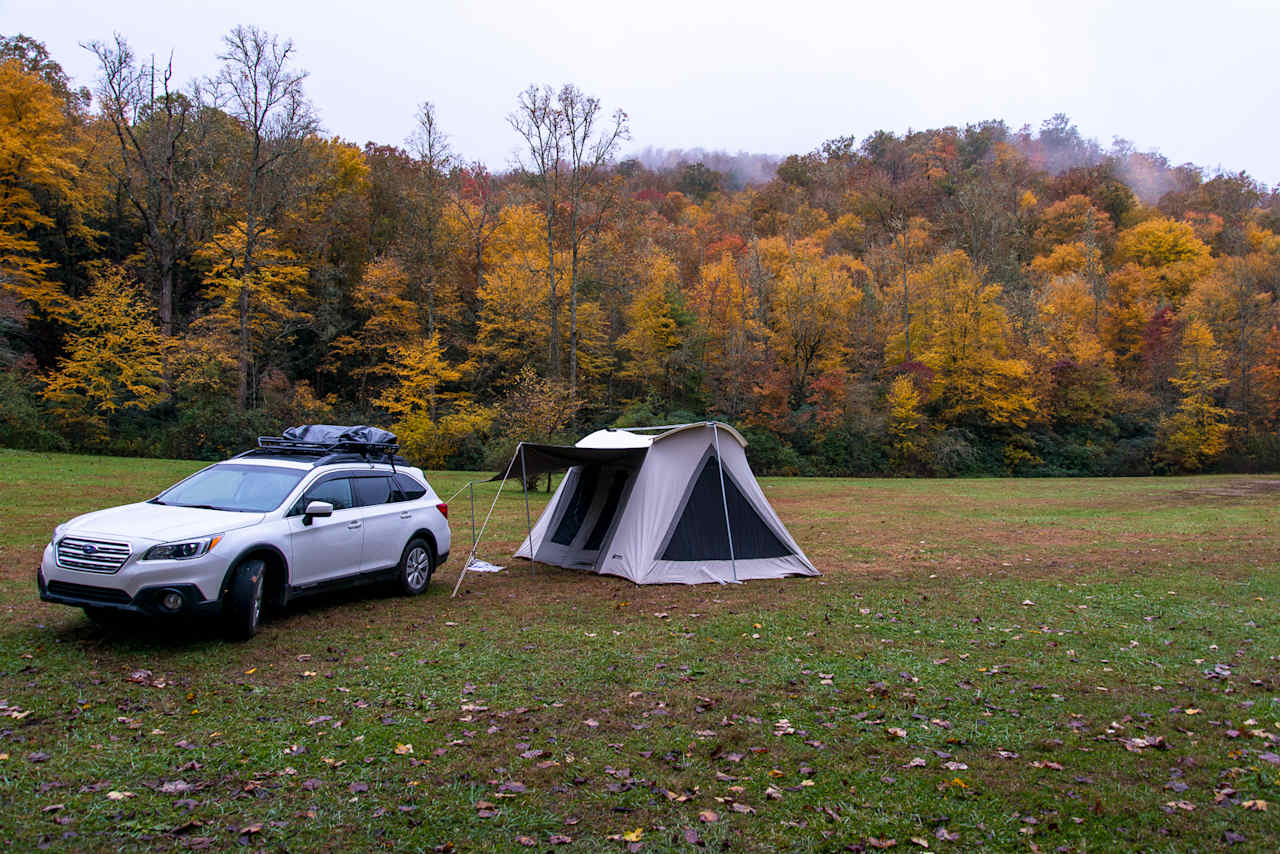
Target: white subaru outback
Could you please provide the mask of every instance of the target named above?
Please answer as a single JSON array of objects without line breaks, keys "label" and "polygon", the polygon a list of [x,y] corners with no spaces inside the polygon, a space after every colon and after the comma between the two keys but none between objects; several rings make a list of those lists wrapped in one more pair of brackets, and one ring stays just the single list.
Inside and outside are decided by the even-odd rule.
[{"label": "white subaru outback", "polygon": [[446,504],[440,501],[420,470],[396,455],[395,436],[379,429],[314,426],[289,429],[282,438],[262,437],[258,448],[200,470],[149,500],[84,514],[56,527],[37,574],[41,599],[81,607],[91,619],[100,620],[121,613],[152,615],[219,614],[231,638],[246,639],[257,633],[264,602],[279,608],[297,596],[377,581],[393,581],[407,596],[424,592],[435,569],[448,557],[451,542]]}]

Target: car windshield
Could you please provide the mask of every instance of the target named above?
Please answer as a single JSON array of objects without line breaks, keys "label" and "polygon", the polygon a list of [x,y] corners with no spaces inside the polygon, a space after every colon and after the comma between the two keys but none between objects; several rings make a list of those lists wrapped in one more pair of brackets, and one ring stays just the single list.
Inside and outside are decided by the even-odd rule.
[{"label": "car windshield", "polygon": [[244,512],[267,512],[279,507],[305,474],[303,470],[236,464],[221,464],[203,470],[184,480],[152,499],[156,504]]}]

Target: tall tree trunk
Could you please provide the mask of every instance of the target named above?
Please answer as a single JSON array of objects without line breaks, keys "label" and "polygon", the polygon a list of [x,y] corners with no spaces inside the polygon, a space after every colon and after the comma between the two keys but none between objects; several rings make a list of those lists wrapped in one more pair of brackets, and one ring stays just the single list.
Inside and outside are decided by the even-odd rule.
[{"label": "tall tree trunk", "polygon": [[[578,249],[576,235],[571,252],[570,305],[569,357],[569,398],[571,403],[577,401],[577,313],[578,267]],[[576,222],[572,229],[576,231]]]},{"label": "tall tree trunk", "polygon": [[[246,223],[244,263],[241,273],[241,284],[238,302],[239,327],[238,346],[238,380],[237,401],[241,413],[247,411],[249,403],[250,343],[249,317],[250,311],[250,278],[253,274],[257,221],[257,188],[258,176],[255,168],[251,181],[249,200],[246,211]],[[258,157],[255,150],[255,163]]]},{"label": "tall tree trunk", "polygon": [[554,245],[552,223],[552,206],[548,204],[546,234],[548,265],[548,299],[550,315],[549,373],[558,380],[561,376],[557,285],[555,275]]}]

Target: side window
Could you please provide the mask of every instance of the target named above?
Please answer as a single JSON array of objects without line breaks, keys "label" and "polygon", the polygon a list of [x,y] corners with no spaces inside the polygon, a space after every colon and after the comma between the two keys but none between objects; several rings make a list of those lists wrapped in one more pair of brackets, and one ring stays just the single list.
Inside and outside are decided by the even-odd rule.
[{"label": "side window", "polygon": [[349,509],[354,506],[351,484],[351,478],[338,478],[325,481],[309,488],[294,510],[300,514],[311,501],[324,501],[332,504],[335,511]]},{"label": "side window", "polygon": [[353,479],[356,502],[356,506],[368,506],[384,504],[392,502],[391,478],[383,476],[376,477],[362,477]]},{"label": "side window", "polygon": [[402,497],[401,500],[410,501],[416,500],[422,498],[425,494],[425,488],[410,476],[401,473],[395,476],[395,484]]}]

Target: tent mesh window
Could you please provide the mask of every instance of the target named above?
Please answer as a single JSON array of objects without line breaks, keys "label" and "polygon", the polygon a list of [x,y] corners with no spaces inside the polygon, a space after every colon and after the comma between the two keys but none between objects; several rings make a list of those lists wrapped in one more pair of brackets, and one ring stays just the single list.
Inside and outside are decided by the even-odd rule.
[{"label": "tent mesh window", "polygon": [[600,470],[598,466],[580,466],[578,470],[571,499],[551,538],[552,542],[560,545],[569,546],[578,534],[594,499]]},{"label": "tent mesh window", "polygon": [[719,465],[714,457],[709,456],[683,508],[678,522],[660,559],[674,561],[713,560],[729,560],[731,556],[725,522],[725,508],[726,502],[733,535],[733,557],[739,560],[785,557],[792,553],[763,520],[743,495],[727,472],[724,477],[724,495],[722,500]]},{"label": "tent mesh window", "polygon": [[627,483],[629,473],[625,471],[615,471],[612,476],[605,503],[594,526],[591,531],[584,548],[585,551],[598,551],[612,523],[620,503],[623,491]]}]

